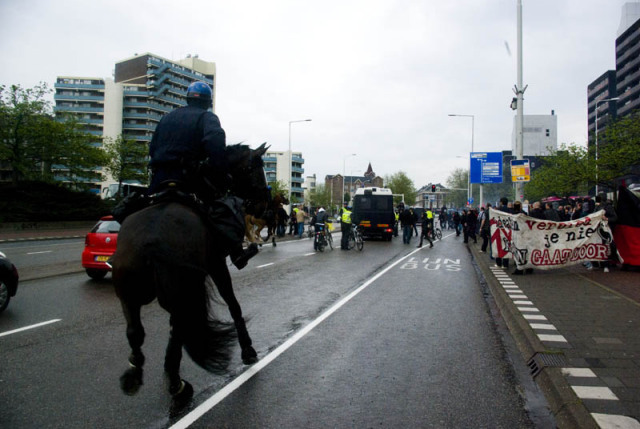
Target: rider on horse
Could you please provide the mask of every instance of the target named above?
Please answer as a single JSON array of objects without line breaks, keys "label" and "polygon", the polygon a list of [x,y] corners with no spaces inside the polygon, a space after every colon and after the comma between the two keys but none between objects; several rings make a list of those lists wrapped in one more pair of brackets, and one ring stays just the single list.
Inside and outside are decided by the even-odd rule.
[{"label": "rider on horse", "polygon": [[[199,81],[191,84],[187,91],[187,105],[174,110],[162,118],[157,127],[152,138],[149,149],[152,177],[148,195],[153,195],[164,190],[169,183],[187,193],[194,193],[208,209],[215,200],[224,197],[231,181],[228,175],[225,154],[226,138],[218,117],[209,110],[212,106],[212,90],[208,84]],[[245,251],[242,246],[242,239],[234,239],[229,252],[232,263],[239,269],[244,268],[250,258],[257,254],[257,245],[253,244]],[[216,218],[209,217],[210,228],[216,235]],[[201,170],[204,165],[207,170],[204,176]],[[241,237],[244,232],[244,223],[242,226]],[[230,234],[224,234],[226,239]]]}]

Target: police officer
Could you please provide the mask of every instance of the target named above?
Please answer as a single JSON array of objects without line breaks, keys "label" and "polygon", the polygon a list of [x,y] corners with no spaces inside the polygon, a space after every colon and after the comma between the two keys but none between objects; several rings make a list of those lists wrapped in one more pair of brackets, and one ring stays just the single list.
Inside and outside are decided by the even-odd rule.
[{"label": "police officer", "polygon": [[341,220],[341,230],[342,234],[341,239],[341,250],[349,250],[348,245],[348,238],[351,231],[352,225],[351,214],[352,216],[351,208],[351,204],[346,204],[342,211]]},{"label": "police officer", "polygon": [[430,248],[434,246],[430,236],[432,230],[434,226],[433,223],[433,215],[432,210],[428,209],[424,212],[423,212],[421,220],[422,228],[419,245],[416,247],[421,248],[422,246],[423,240],[425,237],[430,244]]},{"label": "police officer", "polygon": [[[149,194],[153,194],[162,190],[163,184],[169,181],[178,182],[184,191],[195,194],[206,204],[225,195],[228,185],[227,167],[225,155],[226,137],[218,117],[209,110],[212,106],[212,90],[206,82],[196,81],[187,88],[187,105],[174,110],[162,118],[156,128],[149,147],[150,163],[152,174]],[[234,243],[230,253],[231,260],[238,269],[244,268],[251,257],[257,254],[257,244],[252,244],[245,252],[241,242]],[[197,172],[198,165],[207,158],[208,179],[211,186],[207,185]]]}]

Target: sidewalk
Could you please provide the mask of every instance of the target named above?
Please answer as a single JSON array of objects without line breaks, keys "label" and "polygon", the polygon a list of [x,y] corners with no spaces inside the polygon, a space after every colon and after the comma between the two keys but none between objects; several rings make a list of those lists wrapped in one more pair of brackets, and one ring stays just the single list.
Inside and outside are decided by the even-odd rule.
[{"label": "sidewalk", "polygon": [[480,243],[468,245],[488,285],[506,323],[531,371],[532,376],[546,396],[560,428],[640,428],[640,273],[612,268],[609,274],[600,270],[588,271],[581,265],[548,271],[538,270],[529,275],[513,275],[513,260],[508,270],[496,267],[487,253],[480,253]]}]

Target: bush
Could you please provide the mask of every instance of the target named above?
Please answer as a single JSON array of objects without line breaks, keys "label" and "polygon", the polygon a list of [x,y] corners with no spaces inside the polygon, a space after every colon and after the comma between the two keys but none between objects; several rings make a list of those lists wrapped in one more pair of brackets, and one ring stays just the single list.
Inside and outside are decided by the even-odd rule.
[{"label": "bush", "polygon": [[25,182],[15,186],[8,184],[0,184],[0,222],[31,222],[54,221],[77,221],[94,220],[111,213],[112,203],[103,200],[97,195],[86,192],[73,191],[57,184],[38,182]]}]

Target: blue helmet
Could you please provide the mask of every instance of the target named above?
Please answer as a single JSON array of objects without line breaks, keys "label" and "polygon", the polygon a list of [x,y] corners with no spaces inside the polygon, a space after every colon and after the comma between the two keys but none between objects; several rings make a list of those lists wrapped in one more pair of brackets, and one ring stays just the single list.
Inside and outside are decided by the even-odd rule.
[{"label": "blue helmet", "polygon": [[204,82],[200,81],[197,81],[190,84],[187,90],[187,99],[192,99],[203,100],[208,102],[212,102],[212,90],[210,86]]}]

